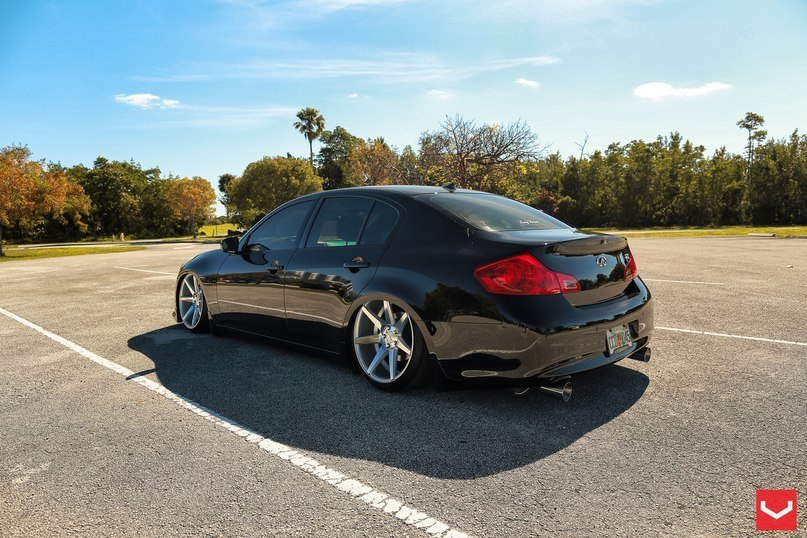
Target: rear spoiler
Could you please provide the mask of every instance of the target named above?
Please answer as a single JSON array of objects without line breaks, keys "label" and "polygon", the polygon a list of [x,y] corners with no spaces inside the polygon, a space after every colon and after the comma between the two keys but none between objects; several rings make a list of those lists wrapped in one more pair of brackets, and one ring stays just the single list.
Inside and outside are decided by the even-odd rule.
[{"label": "rear spoiler", "polygon": [[590,237],[563,242],[552,246],[549,251],[550,254],[569,255],[578,255],[599,254],[620,251],[624,250],[628,244],[626,238],[619,236],[606,235]]}]

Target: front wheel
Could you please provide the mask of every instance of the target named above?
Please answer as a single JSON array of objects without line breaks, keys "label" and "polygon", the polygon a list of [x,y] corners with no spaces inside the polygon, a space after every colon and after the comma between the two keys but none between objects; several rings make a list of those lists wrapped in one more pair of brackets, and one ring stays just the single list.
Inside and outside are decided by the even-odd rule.
[{"label": "front wheel", "polygon": [[177,294],[178,311],[182,322],[186,328],[194,332],[207,332],[209,329],[209,323],[207,309],[207,304],[201,283],[195,274],[189,273],[182,278]]},{"label": "front wheel", "polygon": [[354,355],[360,368],[371,383],[382,390],[391,391],[400,390],[420,380],[427,367],[426,350],[425,343],[414,322],[405,310],[393,302],[385,300],[372,300],[364,303],[355,315],[352,328],[352,339]]}]

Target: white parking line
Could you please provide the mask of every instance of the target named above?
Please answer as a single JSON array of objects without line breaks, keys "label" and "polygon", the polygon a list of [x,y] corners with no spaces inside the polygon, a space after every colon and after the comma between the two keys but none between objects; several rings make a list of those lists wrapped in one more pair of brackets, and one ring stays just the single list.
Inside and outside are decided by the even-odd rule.
[{"label": "white parking line", "polygon": [[807,342],[802,342],[756,337],[712,332],[696,330],[656,326],[655,329],[667,331],[687,333],[722,337],[774,343],[799,346],[807,346]]},{"label": "white parking line", "polygon": [[236,422],[174,392],[159,383],[141,376],[136,376],[133,371],[115,362],[102,357],[66,339],[7,310],[0,308],[0,314],[36,331],[54,341],[98,364],[105,367],[154,392],[182,407],[229,431],[235,435],[273,455],[318,478],[338,490],[354,497],[413,528],[421,530],[431,536],[447,538],[468,538],[467,534],[455,529],[423,512],[418,511],[398,500],[364,483],[354,479],[332,468],[327,467],[305,454],[262,435]]},{"label": "white parking line", "polygon": [[114,266],[115,269],[134,271],[140,272],[151,273],[166,275],[176,276],[177,273],[173,273],[151,270],[134,268],[122,267]]},{"label": "white parking line", "polygon": [[642,277],[642,280],[648,282],[676,283],[683,284],[708,285],[723,285],[723,283],[717,282],[694,281],[678,280],[657,279],[647,278]]},{"label": "white parking line", "polygon": [[193,248],[198,245],[192,245],[194,244],[186,246],[173,247],[174,250],[187,249]]}]

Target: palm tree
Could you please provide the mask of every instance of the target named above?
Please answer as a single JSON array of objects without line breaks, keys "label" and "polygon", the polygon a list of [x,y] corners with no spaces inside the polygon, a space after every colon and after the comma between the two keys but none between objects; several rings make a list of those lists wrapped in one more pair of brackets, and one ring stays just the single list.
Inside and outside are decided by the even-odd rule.
[{"label": "palm tree", "polygon": [[310,149],[310,162],[313,168],[313,141],[321,136],[325,128],[325,118],[320,114],[318,110],[312,107],[308,107],[299,111],[297,114],[298,121],[292,125],[308,140]]}]

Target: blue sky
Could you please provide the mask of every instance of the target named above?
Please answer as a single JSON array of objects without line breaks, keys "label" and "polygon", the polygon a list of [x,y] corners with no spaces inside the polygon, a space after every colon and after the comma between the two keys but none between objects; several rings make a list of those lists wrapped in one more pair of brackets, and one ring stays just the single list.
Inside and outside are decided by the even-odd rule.
[{"label": "blue sky", "polygon": [[360,137],[382,136],[397,148],[416,143],[421,131],[436,129],[445,115],[459,114],[479,122],[527,121],[545,143],[565,155],[580,152],[576,145],[589,132],[587,151],[605,148],[610,142],[651,139],[674,130],[711,150],[723,145],[741,152],[744,135],[734,124],[748,110],[764,115],[771,135],[786,136],[796,128],[807,129],[807,1],[513,0],[489,1],[355,0],[221,1],[32,1],[3,2],[0,34],[0,145],[26,143],[37,158],[90,165],[97,156],[134,161],[181,176],[201,176],[215,181],[222,172],[240,174],[248,163],[266,155],[307,155],[307,142],[292,127],[295,112],[306,105],[319,108],[331,129],[339,124]]}]

